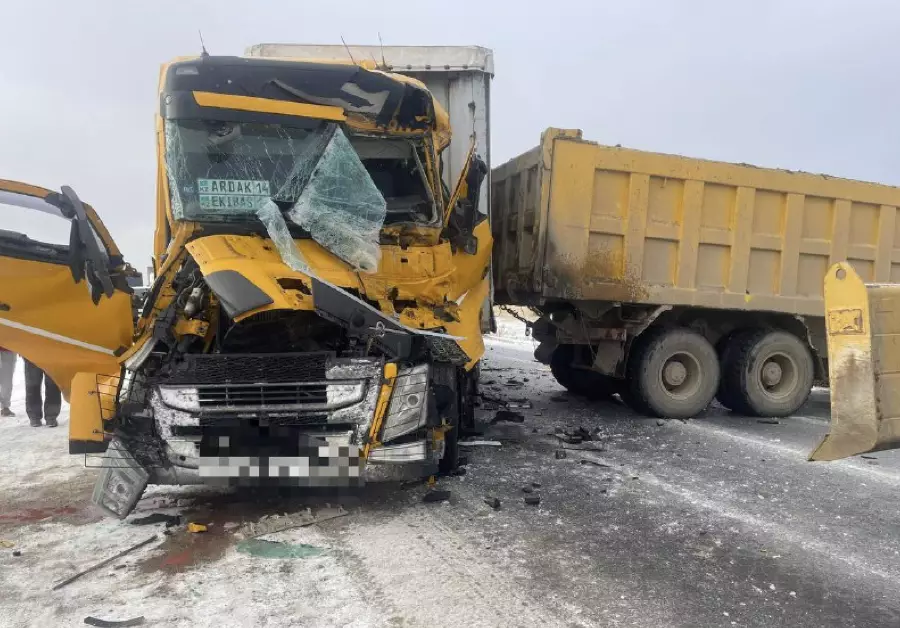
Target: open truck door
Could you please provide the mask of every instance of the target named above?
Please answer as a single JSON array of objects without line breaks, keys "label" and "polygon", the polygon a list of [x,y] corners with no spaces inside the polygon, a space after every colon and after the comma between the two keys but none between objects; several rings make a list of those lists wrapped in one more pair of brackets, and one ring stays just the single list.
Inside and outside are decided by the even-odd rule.
[{"label": "open truck door", "polygon": [[94,210],[82,202],[71,188],[65,186],[58,192],[9,180],[0,180],[0,279],[0,346],[16,353],[43,369],[58,386],[68,401],[76,374],[83,373],[93,381],[98,375],[119,373],[117,355],[131,344],[133,331],[131,291],[126,280],[131,271]]},{"label": "open truck door", "polygon": [[831,405],[831,430],[810,456],[810,460],[834,460],[872,451],[900,448],[900,284],[865,284],[848,262],[835,264],[827,273],[824,284]]}]

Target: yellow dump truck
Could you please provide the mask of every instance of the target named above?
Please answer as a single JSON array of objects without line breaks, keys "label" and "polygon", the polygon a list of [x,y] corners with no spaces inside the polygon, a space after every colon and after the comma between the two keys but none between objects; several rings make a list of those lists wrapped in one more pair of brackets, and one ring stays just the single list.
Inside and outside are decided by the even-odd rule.
[{"label": "yellow dump truck", "polygon": [[537,359],[549,364],[557,380],[572,392],[598,398],[618,393],[639,412],[662,417],[685,418],[701,412],[715,398],[738,413],[763,416],[787,416],[803,405],[815,380],[828,378],[822,279],[830,265],[847,260],[866,281],[900,281],[900,188],[824,176],[701,160],[600,145],[583,139],[580,131],[548,129],[537,147],[492,171],[493,262],[497,303],[534,307],[541,315],[533,326]]},{"label": "yellow dump truck", "polygon": [[98,456],[104,469],[93,497],[100,507],[125,517],[148,483],[264,484],[335,487],[360,484],[368,464],[416,464],[427,474],[457,466],[457,434],[473,419],[484,302],[489,293],[491,237],[486,214],[478,210],[487,166],[475,153],[474,142],[450,187],[443,180],[442,157],[451,140],[449,115],[421,81],[376,67],[374,62],[203,56],[166,63],[161,70],[157,131],[158,171],[153,283],[136,323],[132,319],[128,269],[96,213],[65,186],[61,193],[0,180],[0,202],[51,214],[72,227],[68,246],[49,247],[25,234],[0,232],[0,343],[46,369],[71,401],[70,452]]},{"label": "yellow dump truck", "polygon": [[831,424],[829,433],[810,455],[810,460],[833,460],[867,452],[900,447],[900,284],[864,283],[850,263],[838,263],[828,271],[824,282],[831,402]]}]

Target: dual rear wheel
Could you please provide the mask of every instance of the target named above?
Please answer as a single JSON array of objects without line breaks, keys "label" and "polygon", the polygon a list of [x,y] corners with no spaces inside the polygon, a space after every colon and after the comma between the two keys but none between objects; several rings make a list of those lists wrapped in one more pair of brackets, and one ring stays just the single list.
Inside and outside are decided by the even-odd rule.
[{"label": "dual rear wheel", "polygon": [[737,413],[753,416],[781,417],[794,413],[805,403],[813,382],[814,366],[809,347],[793,334],[777,330],[753,329],[733,334],[721,341],[717,351],[703,335],[684,328],[662,328],[648,331],[637,338],[631,350],[623,382],[578,366],[577,346],[562,345],[555,350],[550,365],[556,380],[572,392],[595,399],[606,398],[618,391],[631,407],[642,414],[664,418],[686,419],[702,413],[715,397],[721,404]]}]

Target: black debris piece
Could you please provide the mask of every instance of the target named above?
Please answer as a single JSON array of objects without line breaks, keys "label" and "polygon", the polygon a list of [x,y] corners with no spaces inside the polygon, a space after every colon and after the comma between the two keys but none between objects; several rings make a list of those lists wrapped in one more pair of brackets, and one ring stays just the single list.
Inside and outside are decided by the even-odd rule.
[{"label": "black debris piece", "polygon": [[660,419],[656,421],[656,425],[659,426],[664,426],[666,423],[666,421]]},{"label": "black debris piece", "polygon": [[580,436],[576,436],[565,434],[556,434],[556,437],[562,441],[569,444],[580,444],[583,440]]},{"label": "black debris piece", "polygon": [[864,454],[860,456],[862,459],[871,460],[876,460],[877,458],[876,456],[870,455],[866,455]]},{"label": "black debris piece", "polygon": [[757,419],[757,423],[764,424],[775,425],[779,425],[780,421],[776,419],[772,418],[763,418],[761,419]]},{"label": "black debris piece", "polygon": [[601,488],[599,492],[602,494],[606,494],[608,493],[608,489],[604,488],[602,490]]},{"label": "black debris piece", "polygon": [[129,627],[140,626],[144,624],[145,620],[144,616],[140,616],[126,620],[105,620],[89,616],[84,618],[84,623],[88,625],[100,628],[125,628]]},{"label": "black debris piece", "polygon": [[432,490],[425,494],[423,498],[423,502],[430,503],[441,502],[449,500],[451,495],[451,491],[447,490]]},{"label": "black debris piece", "polygon": [[20,557],[22,556],[22,552],[19,550],[15,550],[11,553],[15,557]]},{"label": "black debris piece", "polygon": [[535,488],[539,488],[542,486],[541,483],[537,482],[531,482],[531,486]]},{"label": "black debris piece", "polygon": [[539,505],[541,501],[540,496],[536,494],[532,494],[524,496],[524,503],[527,505]]},{"label": "black debris piece", "polygon": [[550,397],[550,401],[560,403],[569,401],[569,397],[567,395],[563,394],[556,394]]},{"label": "black debris piece", "polygon": [[449,472],[450,477],[451,476],[462,476],[466,475],[467,471],[465,468],[459,466]]},{"label": "black debris piece", "polygon": [[495,510],[499,509],[501,505],[500,499],[496,497],[485,497],[483,501],[489,506]]},{"label": "black debris piece", "polygon": [[165,523],[167,528],[179,525],[181,522],[181,515],[172,515],[161,513],[153,513],[146,516],[133,519],[128,523],[134,525],[148,525],[160,523]]},{"label": "black debris piece", "polygon": [[534,488],[531,486],[527,485],[521,488],[524,493],[530,494],[534,492]]},{"label": "black debris piece", "polygon": [[524,415],[520,413],[507,410],[498,410],[494,418],[492,419],[491,423],[494,424],[501,422],[523,423],[525,419]]},{"label": "black debris piece", "polygon": [[564,459],[568,456],[565,450],[556,450],[555,453],[555,457],[557,460]]},{"label": "black debris piece", "polygon": [[611,468],[611,466],[603,463],[588,459],[580,459],[579,462],[584,465],[590,465],[599,467],[604,468]]}]

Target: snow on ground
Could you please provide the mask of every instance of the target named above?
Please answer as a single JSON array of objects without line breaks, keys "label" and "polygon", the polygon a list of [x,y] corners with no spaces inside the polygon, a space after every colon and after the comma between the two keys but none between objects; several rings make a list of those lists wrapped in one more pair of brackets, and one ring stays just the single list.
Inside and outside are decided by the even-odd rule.
[{"label": "snow on ground", "polygon": [[[88,505],[97,470],[84,469],[84,457],[67,455],[65,410],[58,429],[28,427],[20,370],[14,400],[15,418],[0,421],[0,626],[80,626],[87,614],[111,620],[145,615],[148,626],[338,626],[367,627],[619,626],[892,627],[900,626],[899,577],[900,450],[831,464],[807,464],[804,456],[828,427],[828,393],[816,390],[801,415],[765,425],[715,408],[687,423],[639,418],[617,401],[593,404],[564,393],[545,366],[533,362],[533,343],[517,320],[499,312],[497,333],[488,339],[483,381],[482,439],[502,442],[502,447],[466,447],[466,475],[438,479],[438,488],[452,491],[447,503],[422,503],[427,487],[420,483],[370,483],[360,495],[286,496],[199,487],[151,487],[126,523],[107,518]],[[264,559],[239,552],[244,527],[272,515],[322,509],[330,499],[343,504],[348,516],[265,537],[310,549],[312,556]],[[51,585],[154,534],[155,542],[54,592]],[[150,513],[181,514],[185,520],[166,535],[163,524],[136,527],[130,520]],[[586,449],[562,442],[555,434],[569,428],[586,429],[597,437]],[[491,424],[496,409],[514,401],[523,421]],[[184,528],[187,521],[208,523],[208,533],[191,534]],[[525,487],[542,497],[538,506],[524,504]],[[496,511],[483,500],[490,496],[503,502]]]}]

